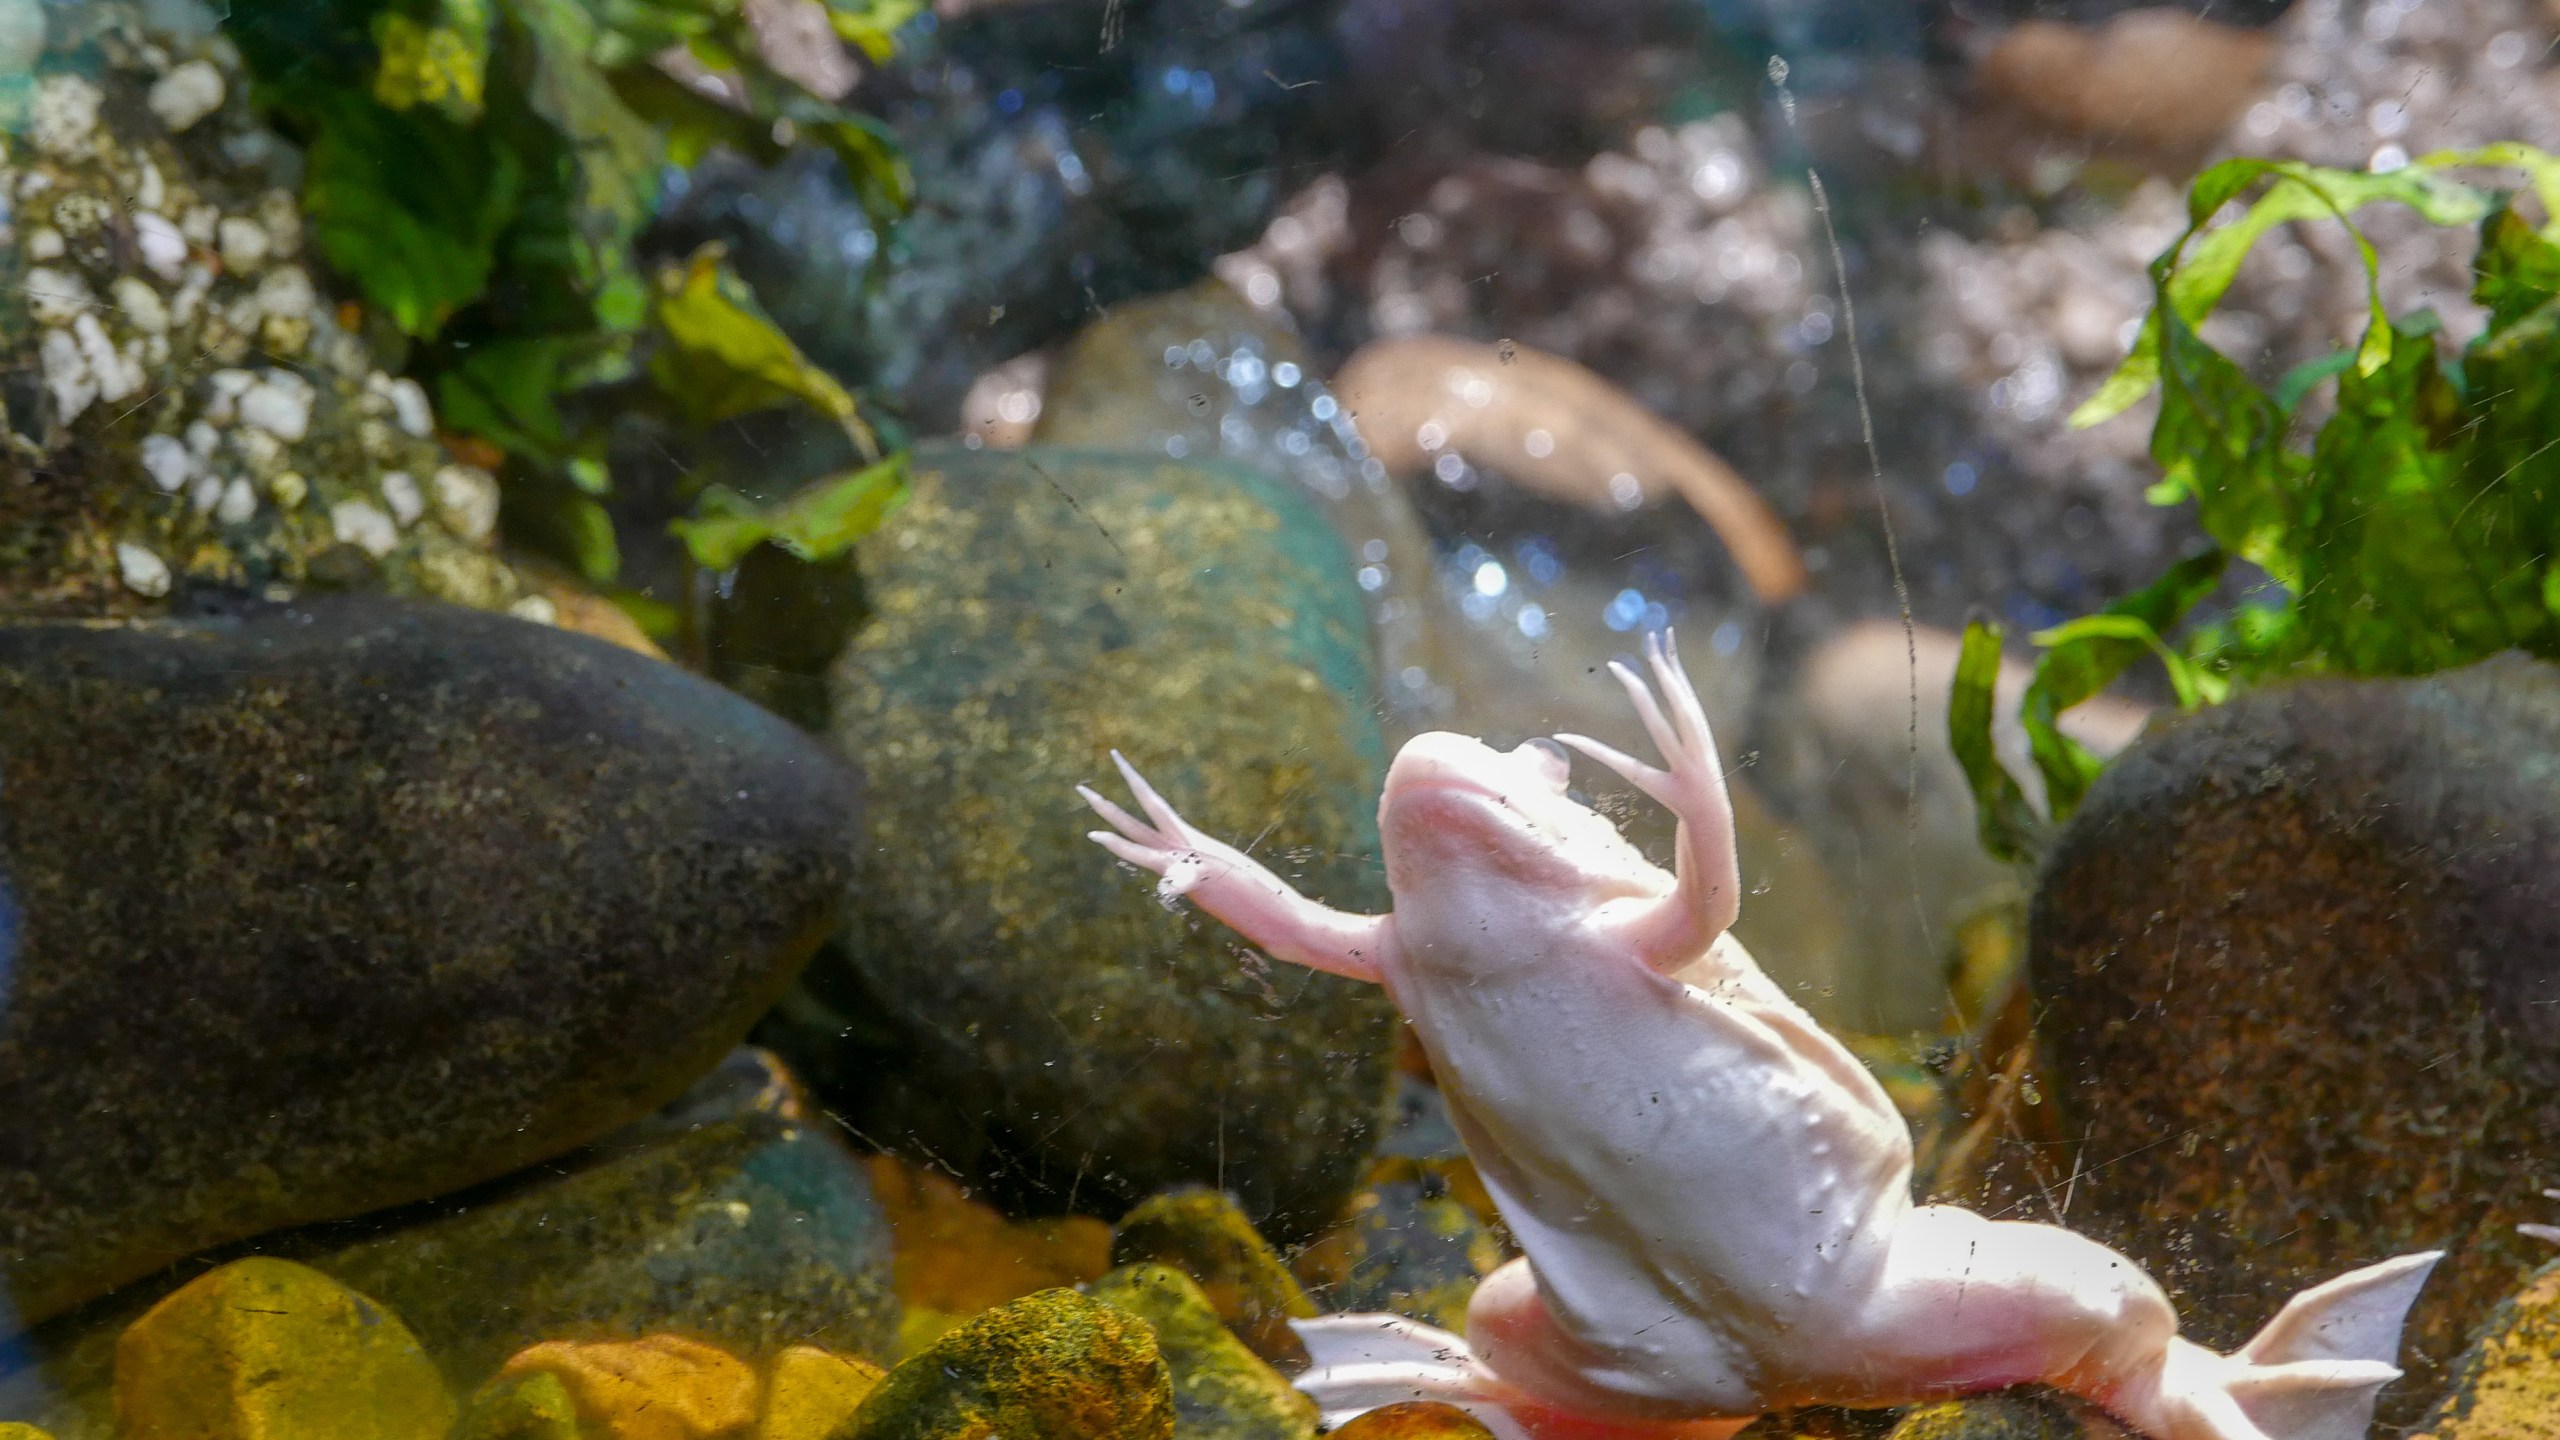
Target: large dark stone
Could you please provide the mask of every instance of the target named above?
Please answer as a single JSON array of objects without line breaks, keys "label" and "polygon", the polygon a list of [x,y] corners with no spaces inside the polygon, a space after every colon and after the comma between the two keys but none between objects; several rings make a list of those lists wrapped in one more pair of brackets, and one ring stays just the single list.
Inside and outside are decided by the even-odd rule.
[{"label": "large dark stone", "polygon": [[833,735],[871,771],[874,843],[864,849],[845,929],[763,1031],[866,1140],[944,1165],[1010,1205],[1109,1213],[1185,1181],[1223,1186],[1285,1236],[1322,1224],[1350,1190],[1383,1112],[1393,1010],[1375,987],[1258,960],[1214,920],[1164,910],[1144,883],[1084,838],[1095,822],[1072,789],[1079,781],[1118,788],[1108,754],[1123,749],[1198,826],[1248,845],[1305,892],[1349,909],[1385,907],[1374,815],[1383,762],[1361,602],[1340,542],[1295,488],[1238,467],[1037,447],[1015,453],[935,451],[919,457],[913,496],[860,551],[873,614],[834,670]]},{"label": "large dark stone", "polygon": [[0,1000],[0,1263],[20,1320],[32,1322],[197,1250],[271,1229],[421,1200],[561,1153],[664,1104],[719,1061],[824,935],[843,889],[860,805],[855,773],[789,726],[704,680],[602,643],[496,615],[352,597],[218,620],[112,628],[58,624],[0,627],[0,840],[22,930],[13,986]]},{"label": "large dark stone", "polygon": [[2549,1252],[2512,1228],[2550,1215],[2540,1194],[2560,1173],[2560,765],[2560,670],[2510,655],[2422,680],[2309,682],[2261,691],[2172,725],[2121,756],[2102,777],[2050,856],[2033,908],[2030,964],[2041,1032],[2082,1156],[2044,1164],[2045,1196],[2071,1191],[2067,1222],[2141,1259],[2172,1292],[2192,1336],[2225,1347],[2247,1338],[2292,1292],[2350,1267],[2408,1251],[2447,1245],[2453,1251],[2419,1298],[2406,1335],[2409,1378],[2384,1393],[2384,1420],[2414,1420],[2467,1332]]}]

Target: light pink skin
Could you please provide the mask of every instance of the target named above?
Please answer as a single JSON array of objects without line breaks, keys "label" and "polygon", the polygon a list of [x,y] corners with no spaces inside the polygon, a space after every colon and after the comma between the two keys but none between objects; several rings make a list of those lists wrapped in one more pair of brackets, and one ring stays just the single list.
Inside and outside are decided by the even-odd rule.
[{"label": "light pink skin", "polygon": [[1668,709],[1628,668],[1612,666],[1667,765],[1658,769],[1583,736],[1558,736],[1678,814],[1675,877],[1644,860],[1606,819],[1568,798],[1565,753],[1538,741],[1504,753],[1453,733],[1416,736],[1390,766],[1379,813],[1393,913],[1353,916],[1305,899],[1251,858],[1190,826],[1115,754],[1146,818],[1082,791],[1112,828],[1091,837],[1278,959],[1385,986],[1424,1044],[1467,1150],[1524,1252],[1475,1292],[1463,1341],[1425,1346],[1416,1388],[1506,1413],[1515,1434],[1720,1438],[1767,1409],[1816,1403],[1875,1407],[2040,1380],[2091,1399],[2159,1440],[2337,1440],[2391,1369],[2400,1315],[2432,1257],[2409,1257],[2304,1294],[2249,1350],[2227,1358],[2179,1339],[2168,1299],[2134,1261],[2069,1231],[1912,1203],[1908,1127],[1864,1067],[1777,988],[1728,933],[1740,900],[1730,804],[1701,706],[1669,647],[1654,642],[1648,659]]}]

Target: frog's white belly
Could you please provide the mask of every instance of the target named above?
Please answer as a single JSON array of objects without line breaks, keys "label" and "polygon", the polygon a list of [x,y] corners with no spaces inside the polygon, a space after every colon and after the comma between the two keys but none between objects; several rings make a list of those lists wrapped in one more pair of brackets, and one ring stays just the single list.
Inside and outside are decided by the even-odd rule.
[{"label": "frog's white belly", "polygon": [[[1874,1289],[1890,1237],[1909,1207],[1909,1133],[1869,1079],[1735,948],[1725,964],[1702,967],[1713,988],[1686,987],[1621,956],[1555,955],[1520,965],[1516,946],[1538,939],[1512,935],[1513,959],[1491,979],[1460,980],[1467,968],[1422,962],[1388,978],[1392,993],[1428,1049],[1470,1155],[1530,1260],[1551,1314],[1618,1373],[1650,1376],[1647,1399],[1692,1399],[1704,1410],[1750,1413],[1768,1392],[1794,1379],[1781,1357],[1810,1350],[1785,1338],[1844,1326]],[[1830,1053],[1808,1056],[1808,1034]]]}]

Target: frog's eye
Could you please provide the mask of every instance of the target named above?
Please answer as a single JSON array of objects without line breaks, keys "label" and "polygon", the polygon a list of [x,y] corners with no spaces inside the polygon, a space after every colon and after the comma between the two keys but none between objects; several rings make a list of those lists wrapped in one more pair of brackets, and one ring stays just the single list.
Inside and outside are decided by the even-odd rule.
[{"label": "frog's eye", "polygon": [[1533,771],[1546,780],[1554,791],[1561,794],[1568,789],[1570,777],[1570,754],[1559,742],[1543,737],[1536,737],[1525,742],[1510,753],[1529,764]]}]

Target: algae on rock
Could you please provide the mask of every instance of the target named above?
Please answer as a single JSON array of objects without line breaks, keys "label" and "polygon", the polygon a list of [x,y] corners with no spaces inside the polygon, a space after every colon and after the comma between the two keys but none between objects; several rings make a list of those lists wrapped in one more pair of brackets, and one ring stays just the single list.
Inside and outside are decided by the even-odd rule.
[{"label": "algae on rock", "polygon": [[921,452],[911,500],[859,552],[873,615],[834,668],[833,735],[868,770],[878,843],[861,854],[845,930],[763,1031],[870,1140],[932,1156],[1017,1208],[1116,1210],[1184,1181],[1222,1184],[1286,1239],[1325,1221],[1348,1189],[1383,1117],[1392,1009],[1372,986],[1266,963],[1201,916],[1173,914],[1083,837],[1093,822],[1072,787],[1107,775],[1113,748],[1128,752],[1200,826],[1246,842],[1309,892],[1352,910],[1384,908],[1373,811],[1384,764],[1362,603],[1336,536],[1292,488],[1240,468],[1073,451]]}]

